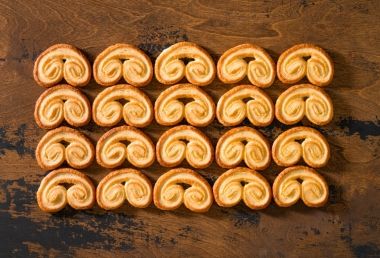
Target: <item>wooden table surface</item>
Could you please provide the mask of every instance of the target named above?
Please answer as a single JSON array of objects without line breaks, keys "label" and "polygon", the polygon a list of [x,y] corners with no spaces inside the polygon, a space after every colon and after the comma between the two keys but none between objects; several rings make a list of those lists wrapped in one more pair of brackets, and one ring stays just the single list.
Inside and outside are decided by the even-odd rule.
[{"label": "wooden table surface", "polygon": [[[100,257],[128,255],[151,257],[169,256],[242,257],[252,256],[269,257],[380,257],[380,158],[380,88],[380,1],[298,1],[292,0],[255,2],[247,1],[129,1],[119,5],[117,1],[40,1],[0,0],[0,238],[0,256],[63,256]],[[164,48],[179,41],[192,41],[206,48],[216,61],[224,51],[233,46],[248,42],[257,44],[268,50],[276,61],[281,52],[296,43],[309,42],[317,44],[328,51],[335,64],[336,72],[333,82],[326,90],[333,100],[336,115],[330,125],[318,128],[327,138],[331,147],[332,157],[327,166],[318,170],[326,179],[330,188],[329,202],[325,207],[317,209],[308,208],[301,203],[289,208],[280,208],[273,204],[263,211],[253,211],[242,205],[232,208],[221,208],[214,204],[208,213],[202,214],[191,213],[183,207],[173,212],[160,211],[152,205],[146,209],[135,209],[126,205],[115,212],[106,212],[97,207],[87,211],[78,212],[68,208],[55,215],[40,212],[34,195],[44,174],[37,165],[34,156],[35,147],[45,131],[37,127],[33,119],[34,103],[44,90],[34,82],[32,72],[34,61],[41,51],[56,43],[70,43],[82,49],[91,61],[107,46],[120,42],[133,44],[144,50],[154,60]],[[216,100],[232,86],[223,84],[217,79],[205,89]],[[108,129],[100,128],[93,123],[80,129],[95,142]],[[270,127],[259,129],[272,141],[281,132],[288,128],[275,121]],[[95,164],[83,171],[96,183],[109,172]],[[214,143],[227,129],[214,121],[205,131]],[[214,163],[209,168],[199,171],[211,183],[224,171]],[[153,182],[166,170],[156,163],[143,171]],[[143,130],[156,141],[166,128],[153,123]],[[165,87],[154,81],[144,89],[153,101]],[[93,81],[83,89],[91,101],[103,89]],[[282,169],[272,164],[263,174],[271,183]],[[267,90],[273,100],[286,88],[278,81]],[[300,124],[311,125],[306,121]]]}]

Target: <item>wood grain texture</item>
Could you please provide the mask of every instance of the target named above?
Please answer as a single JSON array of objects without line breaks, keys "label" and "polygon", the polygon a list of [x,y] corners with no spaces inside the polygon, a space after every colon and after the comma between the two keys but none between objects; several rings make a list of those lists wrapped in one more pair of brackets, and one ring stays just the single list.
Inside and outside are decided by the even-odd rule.
[{"label": "wood grain texture", "polygon": [[[380,2],[343,0],[327,1],[284,0],[280,1],[208,1],[204,0],[164,1],[95,1],[0,1],[0,256],[61,256],[101,257],[126,255],[152,257],[168,256],[173,257],[246,257],[250,256],[267,257],[380,257],[380,209],[378,198],[380,191],[380,109],[379,105],[380,89]],[[266,210],[257,212],[240,205],[233,208],[221,208],[214,204],[207,214],[193,214],[182,208],[173,212],[160,211],[153,206],[140,210],[125,206],[115,212],[106,212],[97,207],[86,212],[78,212],[68,208],[54,216],[38,210],[35,194],[44,175],[34,159],[34,150],[45,131],[37,127],[33,119],[34,103],[43,91],[33,80],[33,63],[40,52],[55,43],[70,43],[82,49],[92,63],[98,53],[110,45],[120,42],[134,44],[148,53],[153,61],[166,46],[184,40],[193,41],[206,48],[216,61],[225,50],[242,43],[253,43],[264,47],[276,61],[282,51],[296,43],[309,42],[319,45],[330,54],[335,64],[336,72],[333,82],[326,90],[333,100],[335,111],[334,120],[329,125],[318,128],[330,142],[332,157],[327,166],[320,170],[330,186],[330,198],[326,208],[310,209],[301,204],[288,208],[279,208],[272,203]],[[204,89],[215,101],[232,86],[224,85],[217,79]],[[274,138],[289,127],[274,121],[271,126],[259,130],[273,142]],[[205,131],[215,145],[217,140],[227,129],[214,121]],[[214,163],[209,168],[199,171],[211,184],[224,171]],[[97,183],[110,171],[94,165],[83,171]],[[107,129],[98,128],[93,122],[81,129],[95,142]],[[165,87],[154,81],[143,89],[153,101]],[[156,141],[166,128],[153,123],[143,130]],[[142,171],[153,181],[166,170],[156,164]],[[103,88],[93,81],[83,89],[91,101]],[[274,99],[287,88],[277,80],[273,86],[265,91]],[[261,173],[272,183],[281,169],[273,165]],[[298,125],[311,125],[305,121]]]}]

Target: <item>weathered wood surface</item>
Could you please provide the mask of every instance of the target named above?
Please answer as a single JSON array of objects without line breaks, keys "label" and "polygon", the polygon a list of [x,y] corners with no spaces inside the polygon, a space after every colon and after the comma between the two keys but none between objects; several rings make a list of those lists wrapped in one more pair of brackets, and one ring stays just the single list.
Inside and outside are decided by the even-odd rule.
[{"label": "weathered wood surface", "polygon": [[[255,2],[247,1],[125,1],[122,5],[115,1],[37,1],[1,0],[0,5],[0,239],[0,255],[28,256],[63,256],[76,255],[84,257],[117,255],[186,257],[192,256],[227,257],[235,256],[286,257],[340,257],[380,257],[380,208],[379,204],[380,184],[380,122],[379,118],[380,80],[380,1],[298,1],[292,0]],[[192,214],[184,208],[171,212],[160,211],[153,206],[140,210],[125,206],[116,212],[106,212],[98,208],[83,212],[76,212],[69,208],[55,215],[43,213],[37,207],[35,193],[44,174],[34,160],[34,150],[44,131],[36,126],[33,117],[34,102],[43,91],[33,80],[32,72],[34,60],[42,50],[56,43],[71,43],[82,49],[91,61],[107,46],[119,42],[135,44],[148,53],[153,59],[167,46],[182,40],[193,41],[205,47],[216,61],[223,51],[240,43],[251,42],[266,48],[275,60],[282,51],[296,43],[311,42],[320,45],[330,53],[335,63],[336,73],[332,85],[326,88],[334,103],[335,117],[330,125],[319,128],[331,144],[332,157],[327,167],[319,170],[329,183],[331,196],[327,206],[320,209],[312,209],[299,204],[290,208],[279,208],[273,204],[264,211],[254,212],[242,205],[227,210],[214,205],[207,214]],[[205,89],[216,100],[231,87],[216,80]],[[216,144],[218,137],[227,130],[215,121],[205,132]],[[272,140],[287,127],[274,122],[271,126],[260,130]],[[95,182],[99,181],[108,171],[95,164],[85,171]],[[214,164],[200,172],[211,182],[224,171]],[[95,142],[106,129],[101,129],[92,123],[82,129]],[[154,100],[164,88],[155,81],[143,90]],[[165,128],[153,124],[143,130],[156,141]],[[153,181],[166,170],[156,164],[144,171]],[[277,81],[272,87],[266,90],[274,100],[286,87]],[[101,88],[92,82],[83,89],[92,101]],[[262,173],[272,182],[280,168],[273,165]]]}]

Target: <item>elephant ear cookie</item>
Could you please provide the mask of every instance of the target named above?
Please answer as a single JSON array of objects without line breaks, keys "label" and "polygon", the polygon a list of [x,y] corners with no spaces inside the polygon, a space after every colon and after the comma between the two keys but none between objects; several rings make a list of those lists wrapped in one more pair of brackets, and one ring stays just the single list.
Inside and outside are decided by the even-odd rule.
[{"label": "elephant ear cookie", "polygon": [[73,208],[77,210],[91,209],[95,203],[95,188],[92,182],[85,174],[70,168],[61,168],[63,169],[58,169],[51,172],[42,180],[37,193],[37,199],[40,209],[46,212],[57,212],[63,209],[68,204]]},{"label": "elephant ear cookie", "polygon": [[69,84],[73,86],[78,86],[78,87],[87,85],[91,77],[91,67],[86,57],[74,46],[66,44],[56,44],[45,50],[36,60],[34,66],[34,72],[33,72],[35,81],[41,86],[46,87],[50,87],[59,83],[64,79]]},{"label": "elephant ear cookie", "polygon": [[36,103],[34,115],[36,123],[43,129],[52,129],[58,127],[64,120],[71,125],[77,127],[87,125],[91,118],[91,109],[90,104],[86,96],[79,90],[68,85],[57,85],[57,86],[47,89],[39,98]]},{"label": "elephant ear cookie", "polygon": [[283,83],[290,84],[296,83],[306,76],[310,83],[319,86],[326,86],[331,83],[334,73],[334,66],[332,61],[328,54],[321,48],[312,44],[298,44],[288,49],[280,55],[277,65],[277,73],[278,77]]},{"label": "elephant ear cookie", "polygon": [[112,210],[121,207],[126,200],[130,203],[131,206],[138,208],[145,208],[152,202],[152,193],[153,191],[152,186],[148,178],[138,170],[132,169],[121,169],[112,172],[102,179],[98,185],[96,191],[98,205],[105,210]]},{"label": "elephant ear cookie", "polygon": [[[158,124],[169,126],[178,124],[184,117],[188,123],[194,126],[203,127],[209,125],[215,117],[215,105],[211,97],[197,86],[189,84],[178,84],[167,89],[160,94],[155,103],[155,117]],[[180,100],[188,100],[192,99],[185,104]]]},{"label": "elephant ear cookie", "polygon": [[[239,82],[247,76],[250,82],[257,87],[265,88],[271,86],[275,80],[276,70],[275,64],[272,59],[266,51],[260,47],[252,44],[243,44],[234,47],[226,51],[219,59],[217,66],[218,77],[222,82],[230,84]],[[248,62],[244,58],[252,58],[254,59]]]},{"label": "elephant ear cookie", "polygon": [[190,210],[194,212],[207,212],[213,203],[213,196],[211,188],[207,181],[199,174],[190,169],[178,168],[177,169],[173,169],[161,175],[155,183],[153,197],[155,206],[162,210],[174,210],[180,207],[182,203]]},{"label": "elephant ear cookie", "polygon": [[[199,86],[204,86],[210,84],[213,80],[215,76],[215,65],[211,57],[204,49],[193,43],[187,42],[179,42],[164,50],[157,58],[155,64],[155,76],[158,81],[163,84],[169,85],[177,83],[185,77],[192,84]],[[189,61],[186,63],[183,61]]]},{"label": "elephant ear cookie", "polygon": [[153,74],[153,67],[150,58],[141,50],[129,44],[115,44],[106,49],[96,57],[93,67],[94,73],[94,78],[97,83],[103,86],[109,86],[117,84],[120,80],[123,77],[126,82],[136,87],[141,87],[147,85],[151,81]]},{"label": "elephant ear cookie", "polygon": [[157,160],[161,166],[168,167],[174,167],[182,163],[186,159],[190,166],[197,168],[206,168],[212,163],[213,157],[213,147],[209,139],[199,130],[191,126],[182,125],[182,126],[173,127],[165,132],[159,139],[157,143],[156,152]]},{"label": "elephant ear cookie", "polygon": [[225,168],[232,168],[238,166],[243,160],[249,168],[257,170],[263,170],[269,166],[271,159],[269,143],[262,134],[253,128],[244,126],[232,129],[226,132],[219,140],[216,147],[216,161],[219,166]]},{"label": "elephant ear cookie", "polygon": [[231,169],[222,174],[215,182],[213,188],[214,197],[217,204],[222,207],[231,207],[237,205],[242,199],[249,208],[255,210],[265,209],[270,203],[272,196],[272,190],[267,180],[262,175],[251,169],[242,167],[236,167],[238,168]]},{"label": "elephant ear cookie", "polygon": [[282,166],[291,166],[297,164],[300,160],[302,158],[308,166],[316,168],[322,167],[326,165],[330,157],[330,150],[328,142],[323,135],[316,130],[312,128],[300,126],[301,127],[295,127],[288,130],[279,135],[274,141],[272,149],[272,156],[277,165]]},{"label": "elephant ear cookie", "polygon": [[328,186],[324,178],[312,168],[301,166],[285,168],[276,178],[273,185],[273,194],[276,204],[281,207],[288,207],[296,203],[300,198],[308,207],[319,207],[323,206],[327,203],[329,194]]}]

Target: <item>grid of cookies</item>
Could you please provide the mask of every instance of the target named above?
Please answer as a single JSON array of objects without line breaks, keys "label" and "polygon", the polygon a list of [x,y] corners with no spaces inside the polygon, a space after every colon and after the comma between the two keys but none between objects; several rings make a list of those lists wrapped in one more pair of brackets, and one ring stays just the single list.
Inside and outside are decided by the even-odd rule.
[{"label": "grid of cookies", "polygon": [[[39,85],[47,88],[36,102],[34,117],[39,127],[49,130],[41,139],[36,149],[36,161],[44,171],[51,171],[42,181],[37,193],[38,206],[45,212],[58,212],[68,204],[75,209],[88,209],[97,203],[102,208],[108,210],[117,209],[127,201],[136,208],[145,208],[153,201],[156,207],[163,210],[174,210],[183,204],[192,212],[207,212],[214,201],[221,207],[231,207],[242,201],[251,209],[256,210],[267,208],[273,198],[277,206],[288,207],[301,200],[309,207],[321,207],[328,201],[328,186],[325,180],[315,169],[326,165],[330,157],[329,143],[319,131],[310,127],[296,126],[280,134],[272,144],[254,127],[264,127],[270,125],[275,117],[283,124],[294,125],[306,117],[314,125],[326,125],[333,119],[333,107],[331,99],[322,88],[332,81],[334,69],[332,60],[324,50],[312,44],[295,45],[282,53],[276,65],[270,55],[261,47],[251,44],[243,44],[225,51],[216,64],[210,56],[202,47],[190,42],[180,42],[169,47],[160,54],[153,65],[149,57],[141,50],[129,44],[116,44],[107,48],[96,57],[92,67],[84,55],[76,47],[65,44],[57,44],[47,49],[37,58],[34,68],[34,79]],[[216,76],[225,84],[235,84],[247,77],[251,84],[235,86],[224,94],[216,103],[202,88],[210,84]],[[111,128],[94,145],[86,136],[74,128],[86,125],[92,119],[98,126]],[[102,179],[96,187],[86,175],[78,170],[86,168],[94,161],[104,168],[116,169]],[[220,137],[215,147],[202,130],[215,119],[224,126],[232,128]],[[213,160],[223,169],[229,169],[220,175],[212,186],[195,170],[209,167]],[[169,85],[153,103],[140,88],[149,84],[154,75],[159,83]],[[92,76],[104,89],[91,104],[79,88],[89,83]],[[169,168],[154,184],[138,169],[150,167],[156,159],[161,166]],[[154,119],[159,125],[170,126],[160,137],[156,145],[143,131]],[[273,84],[276,77],[283,83],[290,85],[274,103],[264,90]],[[276,178],[272,186],[259,171],[267,168],[272,160],[279,166],[286,167]],[[185,159],[193,169],[180,168]],[[294,85],[305,77],[311,83]],[[253,126],[239,126],[246,118]],[[307,166],[296,165],[303,159]],[[63,120],[72,127],[62,126]],[[123,119],[126,125],[117,126]],[[188,125],[177,125],[184,120]],[[63,165],[71,168],[59,168]],[[185,80],[189,83],[178,83]]]}]

